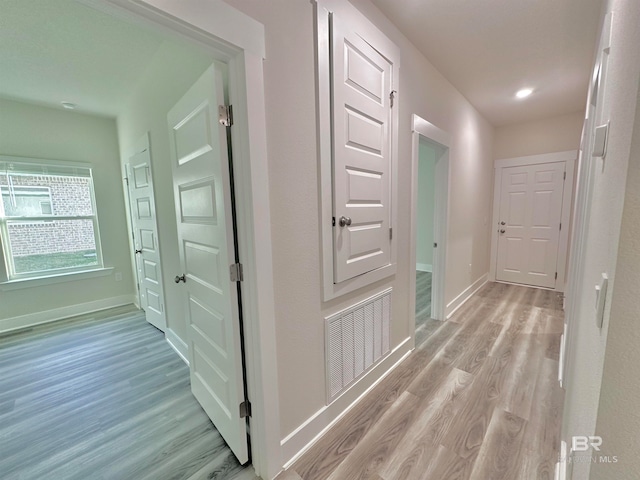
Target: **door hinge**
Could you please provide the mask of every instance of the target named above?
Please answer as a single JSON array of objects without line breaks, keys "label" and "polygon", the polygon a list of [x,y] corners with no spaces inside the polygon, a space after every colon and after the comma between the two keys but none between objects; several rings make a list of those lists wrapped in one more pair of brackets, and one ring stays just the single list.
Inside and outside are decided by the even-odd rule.
[{"label": "door hinge", "polygon": [[389,228],[389,239],[391,240],[393,237],[393,229],[391,228]]},{"label": "door hinge", "polygon": [[557,281],[558,274],[559,273],[555,272],[555,278]]},{"label": "door hinge", "polygon": [[129,186],[129,181],[128,177],[124,177],[124,181],[125,181],[127,186]]},{"label": "door hinge", "polygon": [[393,108],[394,104],[395,95],[397,92],[396,90],[392,90],[390,93],[389,97],[390,99],[390,108]]},{"label": "door hinge", "polygon": [[562,223],[560,223],[559,225],[559,229],[561,232],[562,228]]},{"label": "door hinge", "polygon": [[219,105],[219,111],[218,109],[219,117],[219,123],[225,127],[229,127],[233,125],[233,113],[231,105]]},{"label": "door hinge", "polygon": [[434,242],[433,247],[436,248],[438,247],[438,243],[436,242]]},{"label": "door hinge", "polygon": [[243,281],[243,268],[242,264],[238,263],[230,265],[230,281],[233,282],[239,282]]},{"label": "door hinge", "polygon": [[336,224],[336,220],[335,217],[336,216],[332,217],[332,225],[334,228]]},{"label": "door hinge", "polygon": [[248,400],[244,400],[239,406],[240,419],[241,418],[251,417],[252,414],[251,409],[251,404]]},{"label": "door hinge", "polygon": [[566,170],[564,173],[563,180],[566,180]]}]

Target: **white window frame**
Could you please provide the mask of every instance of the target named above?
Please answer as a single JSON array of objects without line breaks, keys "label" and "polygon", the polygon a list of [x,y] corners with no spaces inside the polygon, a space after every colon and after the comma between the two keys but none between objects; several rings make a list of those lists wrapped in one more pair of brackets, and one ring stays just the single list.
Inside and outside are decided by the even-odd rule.
[{"label": "white window frame", "polygon": [[[101,245],[94,185],[92,165],[88,163],[72,162],[44,159],[4,156],[0,156],[0,162],[18,165],[24,165],[49,167],[76,168],[89,170],[89,183],[93,215],[71,215],[61,216],[51,215],[15,217],[5,217],[2,202],[0,202],[0,259],[0,283],[4,284],[21,283],[37,280],[52,279],[74,274],[104,270],[104,265]],[[87,266],[64,268],[25,273],[16,273],[10,246],[8,227],[8,223],[12,221],[41,222],[49,222],[53,220],[57,221],[68,220],[92,220],[96,249],[96,264]]]},{"label": "white window frame", "polygon": [[[321,214],[320,218],[322,271],[323,283],[323,300],[328,301],[372,284],[395,274],[397,270],[397,220],[398,132],[400,95],[397,93],[394,100],[396,105],[392,110],[390,190],[390,224],[393,234],[391,239],[389,264],[358,276],[335,284],[334,279],[333,196],[332,127],[332,117],[330,35],[330,14],[337,14],[355,21],[364,16],[348,2],[341,0],[316,0],[318,86],[318,116],[320,191]],[[399,92],[400,51],[380,53],[389,58],[394,58],[392,88]],[[390,40],[376,28],[371,28],[366,37],[372,39],[377,46],[386,44]]]}]

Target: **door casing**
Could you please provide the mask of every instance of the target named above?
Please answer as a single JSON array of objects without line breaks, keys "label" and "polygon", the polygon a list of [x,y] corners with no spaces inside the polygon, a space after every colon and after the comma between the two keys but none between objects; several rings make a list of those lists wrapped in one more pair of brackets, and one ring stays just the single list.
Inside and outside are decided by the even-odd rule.
[{"label": "door casing", "polygon": [[565,280],[568,250],[569,235],[571,227],[570,221],[571,217],[571,203],[573,196],[575,166],[578,154],[577,150],[496,160],[494,164],[495,173],[493,209],[492,222],[490,226],[492,230],[491,255],[489,281],[496,282],[498,246],[499,234],[500,192],[503,168],[518,166],[535,165],[550,163],[565,162],[566,168],[566,179],[563,193],[561,222],[563,227],[560,232],[557,261],[558,269],[558,277],[556,283],[555,291],[563,292],[565,287]]},{"label": "door casing", "polygon": [[[336,283],[334,273],[334,232],[333,221],[334,211],[333,198],[332,125],[331,60],[330,49],[331,45],[330,20],[331,15],[339,15],[345,23],[359,26],[359,34],[387,59],[393,59],[392,80],[392,89],[399,90],[399,74],[401,63],[400,50],[393,42],[350,3],[342,0],[312,0],[316,4],[317,50],[318,92],[317,106],[318,110],[319,185],[320,222],[323,300],[328,301],[386,278],[397,272],[397,241],[392,239],[390,249],[390,262],[384,266]],[[391,157],[390,180],[391,184],[390,197],[390,228],[397,233],[397,221],[398,189],[396,185],[398,176],[398,142],[393,139],[398,139],[399,108],[393,107],[391,115]],[[401,93],[396,92],[395,102],[399,107],[399,97]]]},{"label": "door casing", "polygon": [[448,215],[450,175],[449,160],[450,135],[445,131],[439,128],[414,113],[412,119],[412,146],[411,199],[410,248],[409,288],[409,330],[412,334],[412,339],[415,343],[416,270],[417,218],[418,179],[419,146],[421,137],[440,151],[436,164],[436,181],[434,223],[434,242],[438,242],[438,247],[434,251],[432,287],[432,318],[443,321],[447,318],[445,294],[446,290],[446,276],[448,229]]}]

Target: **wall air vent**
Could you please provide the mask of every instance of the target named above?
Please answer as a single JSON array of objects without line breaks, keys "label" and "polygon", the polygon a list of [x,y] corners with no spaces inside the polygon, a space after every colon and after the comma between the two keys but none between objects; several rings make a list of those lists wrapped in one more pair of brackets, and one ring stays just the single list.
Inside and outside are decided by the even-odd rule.
[{"label": "wall air vent", "polygon": [[330,403],[365,374],[390,352],[391,299],[392,289],[388,289],[352,306],[325,319],[327,386],[327,403]]}]

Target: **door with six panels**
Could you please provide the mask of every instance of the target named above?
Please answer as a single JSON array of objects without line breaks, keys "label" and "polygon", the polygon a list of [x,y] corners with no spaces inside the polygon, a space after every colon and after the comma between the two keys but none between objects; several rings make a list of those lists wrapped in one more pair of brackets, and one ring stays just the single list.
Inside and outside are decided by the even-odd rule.
[{"label": "door with six panels", "polygon": [[560,233],[565,170],[565,162],[502,168],[500,192],[496,280],[535,286],[552,288],[556,286],[558,252]]}]

